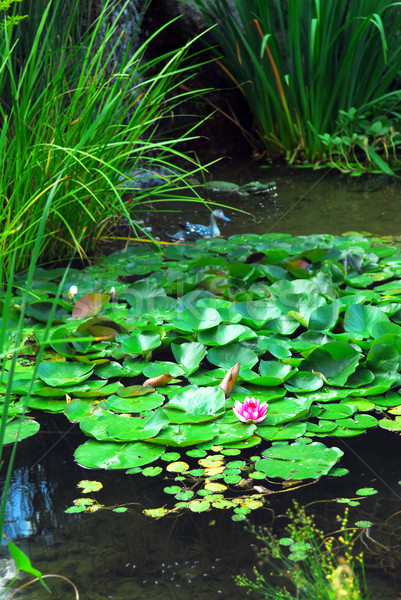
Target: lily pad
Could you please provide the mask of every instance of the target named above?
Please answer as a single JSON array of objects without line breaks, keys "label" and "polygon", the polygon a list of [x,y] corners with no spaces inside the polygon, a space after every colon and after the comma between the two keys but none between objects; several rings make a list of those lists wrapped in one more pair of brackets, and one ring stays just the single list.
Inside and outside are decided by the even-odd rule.
[{"label": "lily pad", "polygon": [[40,427],[39,423],[33,419],[29,418],[20,418],[7,423],[5,430],[3,443],[4,445],[12,443],[16,441],[20,441],[29,437],[35,434],[39,431]]},{"label": "lily pad", "polygon": [[164,413],[166,414],[171,423],[198,423],[213,420],[225,412],[226,405],[224,391],[218,386],[215,387],[191,388],[182,393],[177,393],[163,408]]},{"label": "lily pad", "polygon": [[89,440],[77,448],[74,455],[77,462],[85,467],[91,468],[114,469],[127,469],[142,466],[153,462],[159,458],[164,451],[164,447],[159,447],[142,442],[123,444],[111,442],[101,442],[94,440]]},{"label": "lily pad", "polygon": [[300,440],[290,444],[277,444],[263,452],[264,458],[256,461],[255,466],[256,469],[265,473],[267,477],[280,478],[287,480],[296,479],[316,479],[328,473],[332,467],[336,464],[343,454],[341,450],[335,447],[328,448],[320,442],[315,442],[308,444]]},{"label": "lily pad", "polygon": [[81,382],[90,377],[93,372],[93,365],[89,365],[77,362],[43,362],[39,365],[38,372],[38,377],[44,381],[47,385],[55,387],[62,387],[69,384]]}]

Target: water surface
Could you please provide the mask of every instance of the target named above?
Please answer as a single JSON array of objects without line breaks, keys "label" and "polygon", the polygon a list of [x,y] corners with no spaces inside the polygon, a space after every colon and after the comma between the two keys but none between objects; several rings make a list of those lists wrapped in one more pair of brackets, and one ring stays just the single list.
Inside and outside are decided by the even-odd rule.
[{"label": "water surface", "polygon": [[[45,573],[58,573],[74,581],[83,600],[214,600],[220,598],[242,599],[248,597],[245,590],[234,585],[233,575],[250,571],[257,560],[254,551],[254,539],[243,524],[232,522],[230,514],[223,511],[153,520],[143,516],[142,509],[165,505],[169,500],[162,491],[165,484],[161,479],[127,475],[123,472],[92,471],[79,467],[72,458],[74,450],[84,439],[77,426],[72,426],[62,417],[42,416],[41,432],[20,444],[11,490],[5,533],[28,553],[34,565]],[[333,172],[277,168],[261,169],[257,163],[233,163],[227,159],[213,169],[213,178],[242,184],[249,181],[276,182],[276,193],[244,196],[233,193],[205,193],[204,197],[212,203],[236,207],[244,213],[226,207],[225,212],[232,222],[222,225],[222,234],[279,232],[303,235],[318,233],[340,234],[349,231],[367,231],[380,235],[399,235],[401,231],[401,213],[399,209],[401,184],[389,178],[379,177],[352,178]],[[377,429],[356,439],[332,441],[346,453],[340,464],[350,469],[350,476],[325,480],[298,493],[272,497],[267,507],[254,513],[251,520],[257,523],[270,523],[273,515],[282,514],[295,496],[302,502],[354,495],[358,487],[375,487],[380,492],[351,511],[352,520],[369,519],[375,523],[369,537],[363,540],[374,600],[395,600],[401,591],[397,575],[401,564],[398,540],[401,529],[400,466],[401,438],[396,434]],[[104,489],[96,495],[96,499],[108,506],[131,502],[131,512],[122,514],[104,511],[93,514],[70,515],[64,512],[75,498],[82,496],[76,486],[81,479],[97,479],[103,483]],[[180,220],[207,224],[209,213],[206,207],[190,203],[183,206],[170,204],[168,208],[179,212],[162,214],[148,213],[144,220],[162,240],[166,233],[175,231]],[[336,515],[342,512],[343,506],[332,502],[316,505],[316,518],[328,529],[337,527]],[[53,600],[73,598],[73,590],[64,584],[49,579]],[[41,600],[49,595],[36,583],[25,589],[19,597],[29,600]],[[11,576],[12,565],[4,548],[0,564],[0,574],[4,581]]]}]

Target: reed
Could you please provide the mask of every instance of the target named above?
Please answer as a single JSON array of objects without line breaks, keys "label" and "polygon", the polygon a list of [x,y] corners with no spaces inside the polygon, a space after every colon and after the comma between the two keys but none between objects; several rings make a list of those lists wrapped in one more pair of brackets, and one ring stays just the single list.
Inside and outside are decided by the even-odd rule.
[{"label": "reed", "polygon": [[[194,136],[193,126],[172,133],[168,139],[160,134],[180,104],[192,94],[180,86],[192,76],[196,64],[202,65],[202,57],[190,58],[191,42],[177,50],[147,61],[144,53],[160,29],[117,63],[114,54],[118,39],[125,34],[119,25],[128,2],[106,1],[92,25],[79,35],[76,20],[77,0],[71,4],[66,14],[61,35],[58,9],[66,4],[56,0],[46,5],[29,38],[30,44],[25,42],[20,53],[15,35],[28,21],[23,22],[11,32],[6,27],[0,45],[0,198],[0,219],[4,226],[0,235],[0,252],[3,257],[2,277],[7,277],[14,254],[17,272],[28,266],[48,191],[58,182],[40,249],[40,257],[52,260],[69,257],[74,251],[82,257],[92,252],[99,235],[99,225],[115,214],[130,216],[138,205],[155,200],[176,198],[180,194],[194,197],[187,180],[188,173],[200,169],[196,160],[182,153],[178,147],[181,142]],[[165,174],[160,185],[146,190],[140,180],[162,167]]]},{"label": "reed", "polygon": [[[341,148],[337,153],[336,144],[359,149],[376,167],[381,168],[383,164],[375,156],[384,149],[378,148],[375,127],[385,119],[401,99],[401,92],[397,83],[401,66],[401,47],[397,40],[401,22],[401,12],[397,3],[386,0],[353,0],[349,2],[334,0],[293,0],[265,2],[265,0],[230,1],[226,0],[193,0],[209,23],[216,25],[214,32],[220,47],[220,63],[245,96],[257,123],[257,133],[270,154],[274,156],[283,156],[290,163],[300,159],[314,162],[327,160],[343,153]],[[399,120],[388,123],[388,137],[391,137],[391,124],[396,130]],[[365,110],[373,111],[367,123]],[[391,148],[392,142],[389,138],[387,146]]]}]

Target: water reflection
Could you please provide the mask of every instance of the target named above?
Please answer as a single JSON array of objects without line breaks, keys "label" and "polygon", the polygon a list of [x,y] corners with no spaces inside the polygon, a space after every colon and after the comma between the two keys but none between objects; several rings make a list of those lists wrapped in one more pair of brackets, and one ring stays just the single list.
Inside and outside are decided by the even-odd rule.
[{"label": "water reflection", "polygon": [[[49,482],[43,465],[39,464],[32,470],[27,466],[21,466],[13,471],[8,497],[4,531],[6,538],[13,540],[20,540],[39,533],[43,534],[45,525],[48,530],[46,541],[50,544],[52,537],[52,528],[58,526],[52,517],[52,508],[51,497],[57,485],[55,482]],[[50,530],[48,521],[50,516]]]}]

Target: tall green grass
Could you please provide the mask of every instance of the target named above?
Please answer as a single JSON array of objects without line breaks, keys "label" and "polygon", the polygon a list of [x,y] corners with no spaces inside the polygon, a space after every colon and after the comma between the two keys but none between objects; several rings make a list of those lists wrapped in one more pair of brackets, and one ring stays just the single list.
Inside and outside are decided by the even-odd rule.
[{"label": "tall green grass", "polygon": [[[81,257],[92,252],[105,221],[113,214],[129,216],[143,202],[177,199],[177,195],[189,189],[185,176],[199,169],[197,162],[179,150],[179,143],[194,136],[193,126],[181,131],[170,127],[169,138],[160,134],[179,106],[191,93],[179,87],[191,77],[197,65],[202,64],[202,56],[191,57],[191,41],[183,47],[148,61],[144,55],[158,31],[130,53],[127,50],[119,65],[113,58],[118,39],[125,35],[119,26],[128,2],[107,0],[91,27],[85,29],[78,41],[77,14],[78,0],[70,3],[61,28],[58,10],[66,4],[58,0],[47,3],[33,33],[29,33],[30,44],[25,43],[20,53],[15,35],[28,21],[23,21],[12,33],[6,28],[0,42],[0,217],[3,226],[0,236],[0,252],[3,258],[2,277],[7,276],[14,253],[16,257],[15,270],[20,271],[28,266],[47,193],[58,182],[40,249],[40,256],[52,260],[68,257],[76,250]],[[146,190],[137,175],[148,174],[162,166],[165,174],[160,186]],[[126,173],[134,173],[127,183]]]},{"label": "tall green grass", "polygon": [[[217,25],[214,30],[221,52],[221,64],[242,91],[256,120],[257,133],[270,154],[284,157],[290,162],[297,160],[319,161],[342,154],[343,148],[336,153],[336,144],[355,145],[364,152],[366,158],[381,167],[380,159],[376,161],[377,132],[371,125],[380,121],[380,128],[390,139],[392,131],[390,127],[401,130],[401,119],[399,114],[389,123],[388,114],[401,99],[399,84],[401,64],[401,46],[399,42],[401,23],[401,3],[388,0],[284,0],[280,1],[250,0],[234,0],[234,4],[226,0],[194,0],[209,23]],[[366,121],[365,110],[370,112],[371,122]],[[392,136],[387,145],[391,150]]]}]

